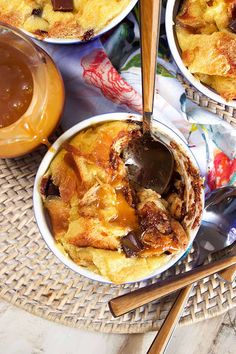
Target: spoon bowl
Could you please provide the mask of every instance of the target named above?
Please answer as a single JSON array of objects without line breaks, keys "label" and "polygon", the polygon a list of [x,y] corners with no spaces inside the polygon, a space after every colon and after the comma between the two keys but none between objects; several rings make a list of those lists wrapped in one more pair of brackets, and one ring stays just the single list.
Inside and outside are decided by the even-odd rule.
[{"label": "spoon bowl", "polygon": [[152,119],[154,92],[155,84],[156,68],[157,50],[159,38],[161,4],[161,0],[141,0],[140,3],[141,47],[142,88],[143,106],[143,135],[137,139],[133,140],[126,154],[126,164],[129,174],[129,179],[136,184],[145,188],[149,188],[160,194],[164,193],[168,186],[172,176],[174,167],[174,158],[172,152],[166,144],[160,140],[157,140],[152,133]]},{"label": "spoon bowl", "polygon": [[146,188],[150,188],[160,194],[164,193],[166,189],[167,189],[171,179],[174,167],[174,159],[173,154],[165,143],[159,140],[153,138],[147,131],[143,136],[132,140],[126,153],[126,166],[129,172],[129,179],[138,184]]},{"label": "spoon bowl", "polygon": [[[206,200],[201,226],[194,241],[198,247],[199,257],[197,261],[197,265],[202,264],[208,255],[213,252],[213,253],[222,250],[236,241],[236,188],[232,186],[227,186],[216,190],[211,193]],[[214,257],[216,260],[217,254]]]}]

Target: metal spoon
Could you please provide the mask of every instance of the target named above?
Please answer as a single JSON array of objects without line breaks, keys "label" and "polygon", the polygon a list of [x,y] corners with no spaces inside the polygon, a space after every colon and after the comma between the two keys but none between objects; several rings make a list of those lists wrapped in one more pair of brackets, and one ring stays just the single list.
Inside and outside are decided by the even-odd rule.
[{"label": "metal spoon", "polygon": [[[207,199],[201,227],[195,240],[199,255],[197,265],[201,265],[204,259],[212,252],[222,250],[228,245],[233,244],[234,246],[229,246],[232,255],[236,256],[236,232],[235,228],[236,216],[236,187],[224,187],[217,190]],[[181,288],[189,284],[224,268],[214,267],[214,263],[209,265],[198,267],[184,274],[176,275],[172,280],[168,279],[139,289],[110,300],[109,305],[112,314],[116,317],[120,316],[141,306],[149,302],[157,299]],[[231,272],[235,273],[235,267]],[[208,271],[211,267],[212,272]],[[188,297],[191,292],[189,290]]]},{"label": "metal spoon", "polygon": [[173,172],[174,164],[174,158],[172,153],[168,146],[163,142],[154,137],[151,124],[152,120],[154,91],[156,70],[157,49],[159,38],[160,17],[161,9],[161,0],[140,0],[141,43],[142,80],[143,112],[143,135],[139,138],[133,140],[129,146],[125,158],[130,180],[146,188],[150,188],[161,194],[166,190],[170,181]]}]

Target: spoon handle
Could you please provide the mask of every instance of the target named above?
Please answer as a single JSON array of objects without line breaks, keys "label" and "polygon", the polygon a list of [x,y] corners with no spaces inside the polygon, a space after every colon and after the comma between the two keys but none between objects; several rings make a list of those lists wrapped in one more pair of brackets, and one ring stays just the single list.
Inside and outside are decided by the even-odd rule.
[{"label": "spoon handle", "polygon": [[163,354],[171,338],[176,326],[178,323],[185,306],[190,295],[193,286],[190,284],[180,291],[175,301],[170,310],[161,327],[153,341],[147,353],[150,354]]},{"label": "spoon handle", "polygon": [[157,51],[157,49],[159,38],[160,21],[161,7],[161,0],[140,0],[140,5],[141,43],[141,54],[142,76],[143,109],[143,131],[150,131],[151,117],[153,109],[153,104],[155,81]]},{"label": "spoon handle", "polygon": [[[180,291],[175,301],[165,319],[163,323],[152,343],[147,353],[150,354],[156,354],[154,353],[163,354],[171,338],[179,321],[191,292],[193,286],[190,284]],[[219,274],[224,281],[232,282],[236,276],[236,266],[234,265],[221,271]]]},{"label": "spoon handle", "polygon": [[207,265],[199,267],[183,274],[175,276],[173,280],[165,280],[139,289],[110,300],[109,303],[110,310],[114,317],[118,317],[143,305],[180,289],[194,282],[213,274],[218,272],[225,268],[235,264],[236,262],[236,256],[231,256]]},{"label": "spoon handle", "polygon": [[220,272],[219,273],[218,275],[222,278],[224,279],[222,280],[229,282],[233,282],[233,281],[236,277],[236,265],[232,265],[234,266],[231,266],[225,269]]}]

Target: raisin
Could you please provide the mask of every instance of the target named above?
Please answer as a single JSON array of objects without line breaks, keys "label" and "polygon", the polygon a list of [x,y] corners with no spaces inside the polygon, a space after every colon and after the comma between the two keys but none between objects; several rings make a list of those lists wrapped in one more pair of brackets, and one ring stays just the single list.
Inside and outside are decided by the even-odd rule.
[{"label": "raisin", "polygon": [[87,41],[91,39],[94,35],[94,30],[92,29],[87,31],[86,31],[83,36],[82,39],[82,41]]},{"label": "raisin", "polygon": [[35,8],[34,10],[33,8],[32,15],[40,17],[42,16],[42,9],[40,8]]}]

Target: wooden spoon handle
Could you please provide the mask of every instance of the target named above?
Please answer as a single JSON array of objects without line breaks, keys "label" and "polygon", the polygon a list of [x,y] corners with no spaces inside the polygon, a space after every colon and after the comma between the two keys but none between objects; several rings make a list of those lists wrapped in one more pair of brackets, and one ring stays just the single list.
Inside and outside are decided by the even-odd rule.
[{"label": "wooden spoon handle", "polygon": [[219,271],[219,275],[222,279],[223,278],[224,281],[233,282],[233,281],[236,277],[236,266],[234,265],[232,266],[231,266],[225,269],[220,272]]},{"label": "wooden spoon handle", "polygon": [[150,354],[160,354],[164,353],[165,350],[168,343],[171,338],[176,326],[178,323],[185,306],[190,295],[192,289],[192,285],[188,285],[188,286],[181,290],[170,310],[162,325],[150,347],[147,353]]},{"label": "wooden spoon handle", "polygon": [[109,301],[110,310],[114,317],[120,316],[143,305],[180,289],[192,283],[210,275],[218,272],[225,268],[235,264],[236,262],[236,256],[231,256],[207,265],[199,267],[183,274],[178,275],[172,280],[166,280],[160,283],[160,282],[144,287],[124,295],[120,296]]},{"label": "wooden spoon handle", "polygon": [[[190,295],[193,285],[189,285],[181,290],[170,310],[165,319],[161,327],[153,341],[147,353],[148,354],[163,354],[174,332],[183,311]],[[236,267],[234,264],[218,273],[225,281],[231,282],[235,279],[236,275]]]},{"label": "wooden spoon handle", "polygon": [[146,112],[152,113],[153,109],[153,101],[155,81],[157,51],[159,36],[160,20],[161,4],[161,0],[140,0],[140,6],[141,42],[141,51],[142,73],[143,104],[143,111]]}]

